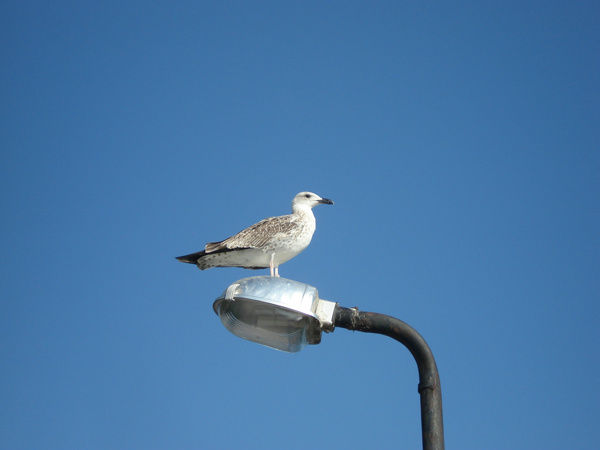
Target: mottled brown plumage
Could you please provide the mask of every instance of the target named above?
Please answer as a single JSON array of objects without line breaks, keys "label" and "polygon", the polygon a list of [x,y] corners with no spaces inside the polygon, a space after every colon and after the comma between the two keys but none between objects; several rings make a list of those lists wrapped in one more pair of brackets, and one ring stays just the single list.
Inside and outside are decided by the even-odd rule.
[{"label": "mottled brown plumage", "polygon": [[278,266],[297,255],[309,245],[316,226],[316,222],[311,208],[319,204],[334,204],[331,200],[322,198],[311,192],[301,192],[295,196],[292,205],[292,214],[265,219],[222,241],[207,243],[204,250],[176,258],[180,261],[195,264],[202,270],[213,267],[242,267],[251,269],[270,268],[271,276],[278,276]]}]

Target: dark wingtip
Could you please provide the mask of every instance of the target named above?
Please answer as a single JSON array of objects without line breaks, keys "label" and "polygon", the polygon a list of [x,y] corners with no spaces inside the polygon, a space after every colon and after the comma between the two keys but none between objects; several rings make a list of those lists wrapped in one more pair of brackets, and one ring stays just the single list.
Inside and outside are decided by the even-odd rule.
[{"label": "dark wingtip", "polygon": [[197,264],[198,259],[206,253],[203,251],[199,251],[201,252],[198,252],[186,255],[175,257],[178,261],[191,264]]}]

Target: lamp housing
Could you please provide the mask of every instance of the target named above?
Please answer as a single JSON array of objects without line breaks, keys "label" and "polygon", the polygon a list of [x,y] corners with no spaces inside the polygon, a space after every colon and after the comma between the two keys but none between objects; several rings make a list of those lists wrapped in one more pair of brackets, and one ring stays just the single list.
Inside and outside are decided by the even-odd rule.
[{"label": "lamp housing", "polygon": [[319,298],[317,289],[307,284],[285,278],[265,276],[256,276],[239,280],[230,285],[214,302],[213,309],[228,330],[239,337],[286,352],[298,352],[307,344],[313,345],[320,343],[322,331],[333,331],[333,314],[336,303]]}]

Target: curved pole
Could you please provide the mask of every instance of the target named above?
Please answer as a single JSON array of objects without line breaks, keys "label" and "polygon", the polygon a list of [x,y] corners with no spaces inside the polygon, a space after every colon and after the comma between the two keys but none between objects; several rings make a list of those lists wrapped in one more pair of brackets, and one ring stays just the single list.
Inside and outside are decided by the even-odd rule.
[{"label": "curved pole", "polygon": [[377,313],[359,311],[355,308],[347,308],[337,305],[334,312],[333,326],[364,332],[382,334],[390,337],[404,344],[409,350],[415,359],[418,367],[419,375],[419,382],[418,389],[420,396],[423,450],[444,450],[444,444],[441,387],[437,367],[431,350],[423,338],[414,328],[402,321],[393,317]]}]

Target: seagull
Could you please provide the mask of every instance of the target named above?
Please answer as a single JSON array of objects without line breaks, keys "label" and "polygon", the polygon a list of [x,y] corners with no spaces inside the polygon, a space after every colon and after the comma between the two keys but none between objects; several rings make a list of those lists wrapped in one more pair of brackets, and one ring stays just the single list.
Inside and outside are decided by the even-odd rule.
[{"label": "seagull", "polygon": [[203,251],[197,252],[175,258],[180,261],[191,264],[196,264],[199,269],[203,270],[214,267],[241,267],[249,269],[258,269],[269,268],[271,277],[279,277],[279,265],[288,261],[304,250],[310,243],[316,227],[316,221],[311,208],[320,204],[334,205],[333,201],[311,192],[300,192],[292,200],[292,214],[267,218],[222,241],[207,243]]}]

